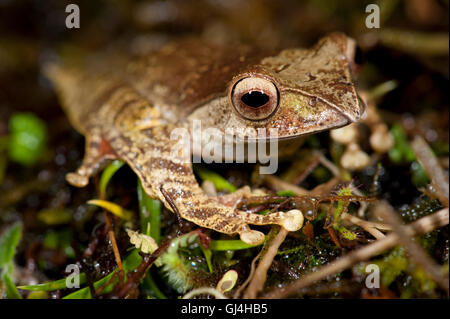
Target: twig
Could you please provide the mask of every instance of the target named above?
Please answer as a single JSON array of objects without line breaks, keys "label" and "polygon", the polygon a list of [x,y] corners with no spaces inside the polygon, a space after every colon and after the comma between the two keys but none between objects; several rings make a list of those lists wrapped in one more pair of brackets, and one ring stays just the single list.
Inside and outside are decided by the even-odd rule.
[{"label": "twig", "polygon": [[[366,260],[384,251],[397,245],[399,241],[399,237],[397,233],[391,233],[386,237],[364,247],[354,251],[332,262],[321,268],[317,271],[306,275],[286,286],[282,288],[276,288],[263,295],[262,298],[273,299],[284,298],[299,291],[303,288],[315,283],[331,275],[344,270],[359,262]],[[406,226],[404,230],[409,237],[426,233],[443,226],[448,225],[449,221],[449,210],[446,208],[430,215],[424,217]]]},{"label": "twig", "polygon": [[246,280],[244,282],[236,291],[233,296],[233,299],[238,299],[241,294],[244,288],[245,289],[252,278],[253,278],[255,270],[256,266],[255,268],[256,261],[260,258],[261,252],[252,260],[250,269],[250,273]]},{"label": "twig", "polygon": [[325,167],[329,170],[330,170],[332,174],[336,177],[340,178],[342,175],[338,167],[332,162],[325,157],[322,153],[318,153],[319,155],[319,162]]},{"label": "twig", "polygon": [[430,178],[433,185],[436,189],[436,194],[443,205],[449,208],[449,181],[444,171],[440,165],[439,162],[428,145],[425,141],[421,136],[416,136],[411,144],[411,146],[418,160],[424,168]]},{"label": "twig", "polygon": [[389,222],[395,229],[395,231],[398,235],[400,244],[401,244],[406,248],[415,264],[422,268],[436,283],[448,292],[449,290],[449,279],[442,272],[439,266],[435,262],[424,250],[420,245],[413,241],[411,236],[408,235],[403,224],[391,205],[385,201],[382,201],[377,207],[375,213]]},{"label": "twig", "polygon": [[290,190],[299,195],[308,195],[309,191],[305,189],[300,187],[284,181],[277,177],[273,175],[265,175],[263,179],[263,181],[270,185],[272,189],[276,191],[285,190]]},{"label": "twig", "polygon": [[120,290],[115,296],[120,299],[125,297],[129,292],[132,289],[138,285],[140,281],[144,276],[155,260],[161,256],[165,252],[169,246],[171,241],[167,240],[162,243],[158,249],[152,254],[145,254],[141,263],[136,269],[135,271],[130,274],[126,282]]},{"label": "twig", "polygon": [[268,246],[266,251],[259,263],[257,267],[254,275],[244,295],[244,299],[252,299],[256,298],[257,294],[262,290],[267,276],[267,272],[271,265],[273,260],[277,253],[279,247],[285,239],[288,233],[288,231],[283,228],[279,228],[278,232],[272,240],[266,243]]},{"label": "twig", "polygon": [[122,272],[123,268],[121,258],[117,244],[114,232],[112,228],[110,217],[108,212],[104,211],[103,211],[106,223],[106,227],[111,244],[114,254],[116,262],[120,272]]},{"label": "twig", "polygon": [[381,239],[385,237],[385,235],[380,231],[377,229],[387,230],[391,230],[392,228],[386,225],[380,223],[376,223],[363,220],[355,216],[351,215],[347,213],[343,213],[341,216],[342,219],[359,226],[372,235],[377,239]]}]

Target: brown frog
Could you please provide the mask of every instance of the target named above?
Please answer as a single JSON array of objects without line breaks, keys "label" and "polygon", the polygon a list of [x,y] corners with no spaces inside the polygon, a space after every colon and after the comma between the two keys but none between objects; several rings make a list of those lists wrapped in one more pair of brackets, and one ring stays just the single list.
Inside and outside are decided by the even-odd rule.
[{"label": "brown frog", "polygon": [[173,146],[178,142],[170,138],[171,132],[178,127],[190,128],[193,121],[200,120],[202,125],[224,131],[228,128],[244,129],[251,128],[277,129],[279,139],[291,138],[343,126],[359,120],[364,113],[365,107],[358,97],[352,77],[354,67],[355,41],[340,33],[333,33],[322,39],[310,49],[289,49],[269,54],[244,46],[226,46],[205,43],[199,40],[187,39],[167,45],[155,52],[125,58],[119,54],[104,54],[82,64],[50,64],[45,71],[54,84],[71,124],[86,137],[85,157],[81,166],[76,172],[67,175],[68,182],[79,187],[87,186],[89,178],[109,160],[124,159],[139,177],[146,192],[150,197],[160,199],[167,208],[197,225],[231,235],[236,234],[246,243],[255,244],[264,241],[264,233],[249,229],[249,224],[260,225],[277,224],[292,232],[302,227],[303,217],[300,211],[262,215],[247,213],[227,204],[227,200],[208,197],[199,186],[193,174],[191,162],[181,160],[173,155]]}]

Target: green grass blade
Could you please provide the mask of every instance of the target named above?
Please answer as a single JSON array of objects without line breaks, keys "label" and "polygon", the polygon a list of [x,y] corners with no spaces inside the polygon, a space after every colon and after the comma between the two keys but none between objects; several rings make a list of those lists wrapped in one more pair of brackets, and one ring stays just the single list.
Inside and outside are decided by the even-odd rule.
[{"label": "green grass blade", "polygon": [[6,231],[0,238],[0,268],[5,266],[12,261],[18,244],[20,240],[21,236],[22,228],[22,224],[19,222],[17,222]]},{"label": "green grass blade", "polygon": [[197,166],[199,167],[195,167],[196,172],[202,180],[207,180],[212,182],[216,188],[216,189],[220,191],[224,191],[233,192],[237,190],[236,186],[228,182],[228,181],[218,174],[203,167]]},{"label": "green grass blade", "polygon": [[7,299],[22,299],[22,298],[12,280],[8,273],[3,273],[2,278],[2,280],[5,285],[5,295]]},{"label": "green grass blade", "polygon": [[251,245],[247,244],[240,240],[211,240],[210,243],[209,248],[213,251],[218,251],[237,250],[241,250],[250,248],[262,245],[262,243],[258,245]]},{"label": "green grass blade", "polygon": [[[23,290],[36,291],[52,291],[60,289],[65,289],[66,287],[66,278],[46,283],[39,284],[35,285],[22,286],[16,287]],[[82,284],[86,283],[86,274],[81,272],[80,277],[80,284]]]},{"label": "green grass blade", "polygon": [[106,189],[109,182],[112,177],[125,163],[125,162],[118,160],[114,160],[113,162],[104,169],[101,175],[99,186],[100,188],[100,193],[102,197],[102,198],[106,198]]},{"label": "green grass blade", "polygon": [[138,181],[138,189],[137,187],[138,195],[139,207],[141,226],[141,232],[147,235],[147,226],[150,222],[150,236],[159,244],[161,236],[161,201],[150,198],[145,192],[139,179]]}]

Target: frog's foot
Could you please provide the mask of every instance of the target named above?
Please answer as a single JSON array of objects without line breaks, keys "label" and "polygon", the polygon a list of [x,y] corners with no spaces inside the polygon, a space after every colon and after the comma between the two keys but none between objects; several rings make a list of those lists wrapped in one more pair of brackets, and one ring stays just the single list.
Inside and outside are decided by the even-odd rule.
[{"label": "frog's foot", "polygon": [[243,242],[253,245],[261,244],[264,240],[264,234],[258,231],[249,229],[249,225],[264,225],[277,224],[289,231],[297,231],[303,226],[303,214],[298,210],[292,210],[285,213],[281,212],[271,213],[267,215],[261,215],[238,210],[233,206],[226,205],[206,196],[201,189],[197,189],[196,194],[185,192],[185,196],[174,198],[173,193],[180,193],[177,189],[167,189],[162,185],[160,191],[162,196],[159,198],[164,201],[165,205],[175,213],[179,214],[182,218],[186,219],[200,226],[231,235],[239,234]]},{"label": "frog's foot", "polygon": [[279,225],[289,231],[296,231],[300,229],[303,225],[303,215],[301,211],[297,209],[293,209],[285,213],[280,212],[263,215],[248,213],[241,211],[237,211],[239,220],[240,219],[246,223],[254,225],[270,225],[272,224]]},{"label": "frog's foot", "polygon": [[66,180],[72,185],[78,187],[84,187],[89,183],[89,179],[107,160],[111,160],[116,158],[116,156],[112,150],[108,142],[102,138],[100,134],[91,134],[86,140],[85,153],[82,165],[78,168],[76,172],[68,173],[66,176]]},{"label": "frog's foot", "polygon": [[241,240],[246,243],[252,245],[258,245],[264,242],[265,238],[265,237],[264,233],[255,230],[251,230],[248,225],[243,225],[239,230],[238,232]]},{"label": "frog's foot", "polygon": [[[300,229],[303,225],[304,217],[300,210],[291,210],[285,213],[279,212],[266,215],[260,215],[251,213],[247,213],[242,211],[237,211],[238,217],[243,223],[257,225],[262,225],[275,224],[279,225],[284,228],[288,231],[296,231]],[[248,226],[246,224],[245,227],[241,227],[241,228],[238,232],[242,240],[247,243],[252,244],[252,241],[260,238],[259,232],[253,230],[249,230]]]}]

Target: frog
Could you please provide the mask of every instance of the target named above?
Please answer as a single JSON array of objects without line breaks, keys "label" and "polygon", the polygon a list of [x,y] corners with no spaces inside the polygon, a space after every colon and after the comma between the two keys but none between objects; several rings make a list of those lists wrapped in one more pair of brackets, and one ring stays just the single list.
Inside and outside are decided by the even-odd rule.
[{"label": "frog", "polygon": [[365,115],[365,105],[359,97],[356,88],[356,41],[343,33],[335,32],[322,37],[311,48],[290,48],[266,52],[248,45],[226,45],[195,38],[180,39],[166,44],[154,51],[129,54],[102,52],[90,58],[47,63],[45,73],[53,85],[62,106],[72,126],[85,137],[85,154],[81,165],[77,170],[66,175],[66,181],[77,187],[84,187],[89,183],[89,179],[111,161],[118,159],[125,161],[138,177],[146,194],[152,198],[160,200],[170,211],[199,226],[232,236],[237,235],[245,243],[256,246],[265,240],[264,233],[249,226],[278,225],[289,231],[298,231],[303,225],[303,216],[300,210],[284,212],[272,212],[266,215],[250,213],[239,209],[231,194],[214,197],[207,195],[197,181],[192,166],[192,160],[183,160],[172,154],[176,140],[169,138],[174,129],[181,127],[191,129],[194,120],[223,132],[230,127],[243,132],[247,129],[277,129],[277,141],[301,139],[310,134],[341,127],[359,121]]}]

